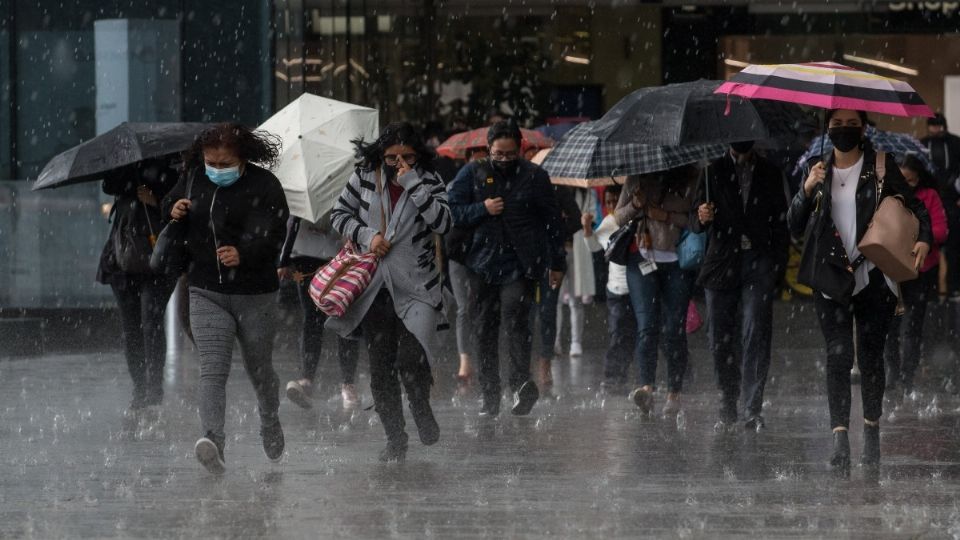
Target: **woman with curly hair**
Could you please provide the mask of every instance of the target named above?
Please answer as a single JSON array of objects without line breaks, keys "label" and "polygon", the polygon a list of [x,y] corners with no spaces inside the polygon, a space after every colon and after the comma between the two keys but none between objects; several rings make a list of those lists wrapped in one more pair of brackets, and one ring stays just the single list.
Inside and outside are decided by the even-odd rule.
[{"label": "woman with curly hair", "polygon": [[452,224],[444,185],[433,168],[434,155],[409,123],[396,123],[386,126],[377,140],[371,143],[356,141],[358,168],[341,194],[331,213],[332,227],[363,250],[379,255],[380,262],[370,284],[341,317],[328,319],[327,326],[345,337],[359,329],[366,343],[370,364],[371,389],[375,406],[389,442],[379,456],[381,461],[404,461],[407,445],[401,395],[401,380],[405,390],[421,442],[428,446],[439,440],[439,427],[433,415],[429,400],[433,379],[429,362],[436,358],[440,347],[438,331],[447,326],[442,313],[440,272],[435,262],[434,233],[445,234]]},{"label": "woman with curly hair", "polygon": [[202,436],[195,445],[196,458],[209,471],[220,474],[224,469],[225,388],[230,368],[234,339],[239,340],[245,368],[252,382],[258,398],[263,448],[269,460],[278,461],[284,450],[284,439],[278,416],[279,398],[279,381],[272,365],[272,351],[276,322],[275,292],[280,288],[276,268],[285,235],[288,209],[283,190],[277,178],[264,167],[276,162],[280,146],[270,135],[233,123],[217,125],[203,132],[196,140],[188,156],[184,175],[163,201],[164,216],[187,222],[187,242],[190,261],[187,272],[190,300],[191,327],[200,356],[200,415]]}]

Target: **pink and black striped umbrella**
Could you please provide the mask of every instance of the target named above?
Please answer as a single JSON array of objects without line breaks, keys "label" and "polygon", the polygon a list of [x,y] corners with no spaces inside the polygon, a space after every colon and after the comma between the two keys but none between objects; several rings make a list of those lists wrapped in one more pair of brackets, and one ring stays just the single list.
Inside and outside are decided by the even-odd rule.
[{"label": "pink and black striped umbrella", "polygon": [[716,89],[716,93],[741,96],[746,98],[775,100],[829,109],[849,109],[897,116],[916,117],[920,116],[933,117],[933,111],[924,102],[917,92],[906,82],[861,71],[834,62],[818,62],[797,64],[749,65]]}]

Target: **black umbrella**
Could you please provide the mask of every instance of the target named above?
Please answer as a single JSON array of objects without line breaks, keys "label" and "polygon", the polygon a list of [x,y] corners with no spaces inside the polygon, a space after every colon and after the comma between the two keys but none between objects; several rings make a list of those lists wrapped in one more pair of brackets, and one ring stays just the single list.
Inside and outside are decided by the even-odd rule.
[{"label": "black umbrella", "polygon": [[799,105],[779,102],[733,98],[713,93],[724,81],[698,80],[698,81],[639,89],[620,100],[610,111],[594,123],[593,132],[607,142],[634,143],[657,145],[677,145],[727,143],[742,141],[761,141],[773,139],[791,139],[810,120]]},{"label": "black umbrella", "polygon": [[210,125],[202,123],[131,123],[125,122],[107,132],[67,150],[51,159],[41,172],[32,189],[36,190],[52,188],[101,179],[104,173],[145,159],[161,157],[183,151],[189,148],[197,135]]}]

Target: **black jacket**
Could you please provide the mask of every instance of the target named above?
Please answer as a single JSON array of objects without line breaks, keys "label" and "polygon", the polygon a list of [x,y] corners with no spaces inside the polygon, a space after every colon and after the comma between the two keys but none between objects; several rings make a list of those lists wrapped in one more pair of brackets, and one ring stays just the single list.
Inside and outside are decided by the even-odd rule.
[{"label": "black jacket", "polygon": [[[794,197],[789,208],[787,218],[790,231],[795,238],[804,238],[804,250],[800,266],[800,281],[817,291],[825,293],[842,303],[847,303],[855,281],[854,274],[848,270],[849,261],[831,216],[831,193],[833,158],[832,153],[826,161],[827,173],[822,186],[822,199],[817,190],[808,198],[802,187]],[[883,198],[895,195],[903,196],[907,206],[920,221],[918,240],[932,245],[932,233],[930,217],[923,202],[913,196],[912,191],[906,183],[893,156],[887,153]],[[869,146],[864,152],[864,161],[856,192],[857,226],[857,238],[858,244],[863,237],[876,209],[876,152]]]},{"label": "black jacket", "polygon": [[[730,289],[740,286],[742,249],[741,237],[746,236],[750,242],[751,249],[764,253],[772,259],[778,272],[784,267],[790,239],[786,224],[787,202],[782,173],[772,162],[754,153],[753,162],[754,170],[746,206],[744,206],[733,157],[728,154],[711,163],[706,176],[701,177],[693,213],[690,219],[691,231],[708,233],[707,247],[697,284],[710,289]],[[707,201],[704,181],[710,181],[710,201],[716,205],[715,221],[705,226],[701,224],[696,214],[698,207]]]},{"label": "black jacket", "polygon": [[[956,208],[956,202],[960,196],[953,184],[960,175],[960,137],[947,132],[943,137],[925,137],[921,142],[930,149],[931,157],[938,169],[936,176],[941,199],[945,204],[945,208],[952,209]],[[936,159],[941,155],[940,151],[935,151],[935,145],[944,145],[938,150],[942,150],[943,159]]]},{"label": "black jacket", "polygon": [[145,237],[159,235],[164,223],[159,207],[150,206],[140,202],[137,195],[138,186],[147,186],[153,193],[159,203],[177,182],[178,174],[165,160],[147,160],[106,174],[102,183],[102,189],[104,193],[115,197],[111,213],[112,223],[110,233],[101,254],[97,274],[97,281],[106,284],[113,282],[115,278],[124,274],[115,259],[113,236],[119,233],[118,228],[122,226],[131,228],[133,234]]},{"label": "black jacket", "polygon": [[[187,280],[190,286],[225,294],[263,294],[276,291],[279,287],[277,272],[279,257],[286,233],[286,223],[289,213],[284,193],[279,181],[272,173],[248,162],[240,179],[230,187],[218,187],[207,178],[201,167],[188,172],[194,175],[190,199],[192,204],[188,217],[188,250],[190,257]],[[187,174],[184,174],[162,203],[165,220],[170,220],[170,210],[175,202],[185,196]],[[217,247],[232,246],[239,252],[240,265],[229,269],[220,264],[216,253]]]},{"label": "black jacket", "polygon": [[[565,231],[556,193],[546,172],[535,164],[520,159],[516,174],[505,176],[488,165],[485,159],[467,164],[458,174],[448,190],[448,199],[455,225],[462,228],[475,228],[467,254],[466,265],[477,274],[492,276],[498,274],[503,246],[511,246],[519,259],[524,275],[530,279],[539,280],[547,270],[566,271],[566,256],[564,248]],[[500,196],[504,201],[504,212],[498,216],[489,215],[484,206],[484,199]],[[477,172],[479,167],[488,167],[491,175],[481,180]]]}]

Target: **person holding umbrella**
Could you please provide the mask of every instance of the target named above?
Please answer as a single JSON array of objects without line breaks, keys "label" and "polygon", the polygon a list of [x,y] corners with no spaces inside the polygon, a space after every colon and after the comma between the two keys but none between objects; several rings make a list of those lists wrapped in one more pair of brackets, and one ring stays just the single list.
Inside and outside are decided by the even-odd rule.
[{"label": "person holding umbrella", "polygon": [[[850,373],[856,357],[861,373],[861,393],[864,415],[864,446],[860,464],[874,466],[880,462],[879,426],[885,382],[883,350],[897,303],[897,286],[859,252],[857,247],[878,205],[877,182],[877,154],[864,137],[867,120],[865,111],[832,108],[826,115],[829,136],[834,146],[833,152],[813,165],[801,189],[793,198],[787,216],[790,233],[805,240],[800,281],[814,289],[815,307],[827,348],[827,388],[833,443],[830,465],[844,471],[850,466],[849,428],[851,400]],[[922,202],[914,197],[891,154],[886,154],[882,197],[903,196],[906,205],[919,220],[919,237],[913,249],[918,269],[926,259],[933,240],[929,215]],[[856,348],[854,342],[854,324],[856,328]]]},{"label": "person holding umbrella", "polygon": [[694,274],[680,267],[676,247],[684,230],[690,226],[699,169],[694,165],[686,165],[659,173],[628,177],[615,211],[616,223],[622,227],[636,219],[637,225],[627,261],[627,278],[630,297],[638,328],[636,356],[639,367],[639,385],[630,394],[630,398],[645,415],[653,410],[659,344],[662,340],[668,366],[667,399],[663,409],[663,415],[676,415],[680,410],[680,396],[689,353],[685,333],[685,321],[694,280]]},{"label": "person holding umbrella", "polygon": [[386,125],[376,141],[353,140],[360,164],[337,200],[331,215],[333,229],[365,250],[379,256],[379,264],[369,284],[342,316],[328,318],[326,326],[344,337],[352,336],[358,328],[365,341],[370,362],[371,389],[375,408],[387,437],[387,445],[379,455],[380,462],[399,462],[405,459],[408,446],[402,405],[401,382],[405,391],[421,442],[427,446],[439,441],[440,431],[430,404],[430,390],[433,383],[431,364],[438,356],[440,348],[440,331],[448,326],[443,316],[441,275],[436,263],[434,235],[447,233],[452,225],[444,183],[433,170],[434,155],[411,125],[405,122]]},{"label": "person holding umbrella", "polygon": [[177,171],[170,167],[170,158],[157,158],[134,163],[106,173],[102,185],[103,192],[115,197],[111,212],[112,224],[110,234],[101,254],[96,281],[109,285],[117,301],[121,321],[122,341],[128,368],[133,384],[133,397],[129,407],[132,412],[138,412],[147,407],[160,405],[163,397],[163,372],[166,355],[164,316],[166,305],[179,277],[155,272],[148,267],[153,245],[162,226],[160,202],[177,181]]},{"label": "person holding umbrella", "polygon": [[[709,320],[709,342],[719,386],[722,393],[718,425],[728,427],[738,421],[738,400],[742,397],[745,428],[757,431],[765,426],[762,414],[763,394],[771,357],[773,302],[778,278],[784,269],[790,240],[786,224],[787,200],[782,172],[772,163],[755,152],[753,141],[732,143],[728,154],[714,161],[701,181],[697,197],[697,217],[691,222],[691,231],[708,233],[707,248],[697,282],[704,287]],[[740,322],[739,348],[736,336],[738,318]]]},{"label": "person holding umbrella", "polygon": [[202,436],[195,445],[196,458],[210,473],[224,472],[226,387],[235,339],[239,340],[244,365],[257,394],[261,437],[265,454],[272,462],[281,459],[284,448],[284,438],[279,416],[279,381],[272,364],[272,350],[277,320],[276,295],[279,285],[277,269],[289,214],[284,192],[278,179],[266,169],[254,164],[272,165],[278,158],[279,146],[271,136],[234,123],[223,123],[204,131],[196,140],[188,156],[184,175],[163,201],[164,215],[187,223],[186,243],[190,261],[187,274],[189,288],[191,326],[200,358],[200,416]]}]

